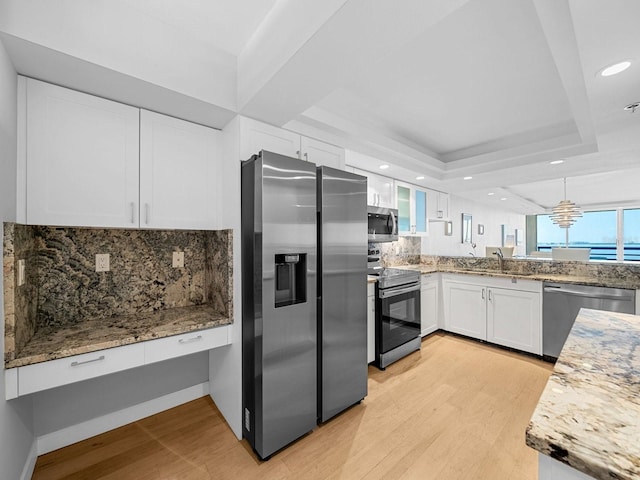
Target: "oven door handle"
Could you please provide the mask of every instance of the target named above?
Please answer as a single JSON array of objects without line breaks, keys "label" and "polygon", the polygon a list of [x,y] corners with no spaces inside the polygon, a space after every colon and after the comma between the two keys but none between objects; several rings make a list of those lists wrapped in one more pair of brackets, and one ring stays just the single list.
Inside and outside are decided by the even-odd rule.
[{"label": "oven door handle", "polygon": [[379,290],[379,296],[381,299],[388,298],[411,292],[420,290],[420,284],[416,284],[409,287],[401,288],[392,288],[385,290]]}]

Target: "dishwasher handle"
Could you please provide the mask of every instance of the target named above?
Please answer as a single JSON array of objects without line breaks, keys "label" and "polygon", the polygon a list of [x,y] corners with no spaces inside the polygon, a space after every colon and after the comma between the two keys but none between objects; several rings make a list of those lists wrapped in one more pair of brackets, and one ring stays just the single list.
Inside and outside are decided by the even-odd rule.
[{"label": "dishwasher handle", "polygon": [[597,294],[575,290],[567,288],[559,287],[550,287],[548,286],[543,289],[544,293],[555,293],[590,298],[608,300],[624,300],[633,301],[633,295],[625,292],[618,294]]}]

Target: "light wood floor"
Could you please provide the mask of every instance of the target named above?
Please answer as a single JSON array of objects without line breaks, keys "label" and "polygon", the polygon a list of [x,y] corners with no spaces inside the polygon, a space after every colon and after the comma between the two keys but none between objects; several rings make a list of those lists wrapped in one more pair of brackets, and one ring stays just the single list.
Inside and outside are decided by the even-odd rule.
[{"label": "light wood floor", "polygon": [[385,372],[369,367],[369,394],[361,404],[353,407],[266,461],[259,463],[246,441],[237,441],[210,398],[205,397],[37,458],[34,479],[131,479],[142,480],[171,479],[190,480],[213,479],[433,479],[516,480],[537,479],[537,454],[525,446],[524,431],[551,370],[551,365],[535,359],[449,335],[435,334],[425,340],[421,350],[390,366]]}]

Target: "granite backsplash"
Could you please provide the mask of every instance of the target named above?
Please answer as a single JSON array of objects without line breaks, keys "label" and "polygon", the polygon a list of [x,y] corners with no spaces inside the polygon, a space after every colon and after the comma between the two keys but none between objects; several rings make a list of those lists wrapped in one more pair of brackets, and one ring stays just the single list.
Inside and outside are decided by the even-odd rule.
[{"label": "granite backsplash", "polygon": [[[5,362],[13,360],[37,329],[53,329],[66,327],[88,320],[147,313],[181,307],[209,304],[220,314],[231,317],[232,293],[231,230],[209,231],[185,230],[139,230],[33,226],[4,223]],[[95,254],[108,253],[110,257],[110,272],[95,272]],[[24,285],[17,287],[18,259],[25,259],[26,281]],[[172,268],[173,251],[184,251],[184,268]]]},{"label": "granite backsplash", "polygon": [[383,266],[390,267],[408,264],[416,264],[420,263],[421,255],[421,237],[400,237],[397,241],[386,243],[375,244],[380,248],[381,256],[381,262]]}]

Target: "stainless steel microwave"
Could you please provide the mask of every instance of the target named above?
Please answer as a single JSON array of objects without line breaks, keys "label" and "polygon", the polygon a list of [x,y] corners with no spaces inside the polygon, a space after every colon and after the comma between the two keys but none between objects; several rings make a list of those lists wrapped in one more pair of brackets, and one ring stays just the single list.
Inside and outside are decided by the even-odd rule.
[{"label": "stainless steel microwave", "polygon": [[391,242],[398,239],[398,226],[397,222],[398,214],[398,209],[385,208],[376,206],[367,206],[368,216],[368,242],[373,243]]}]

